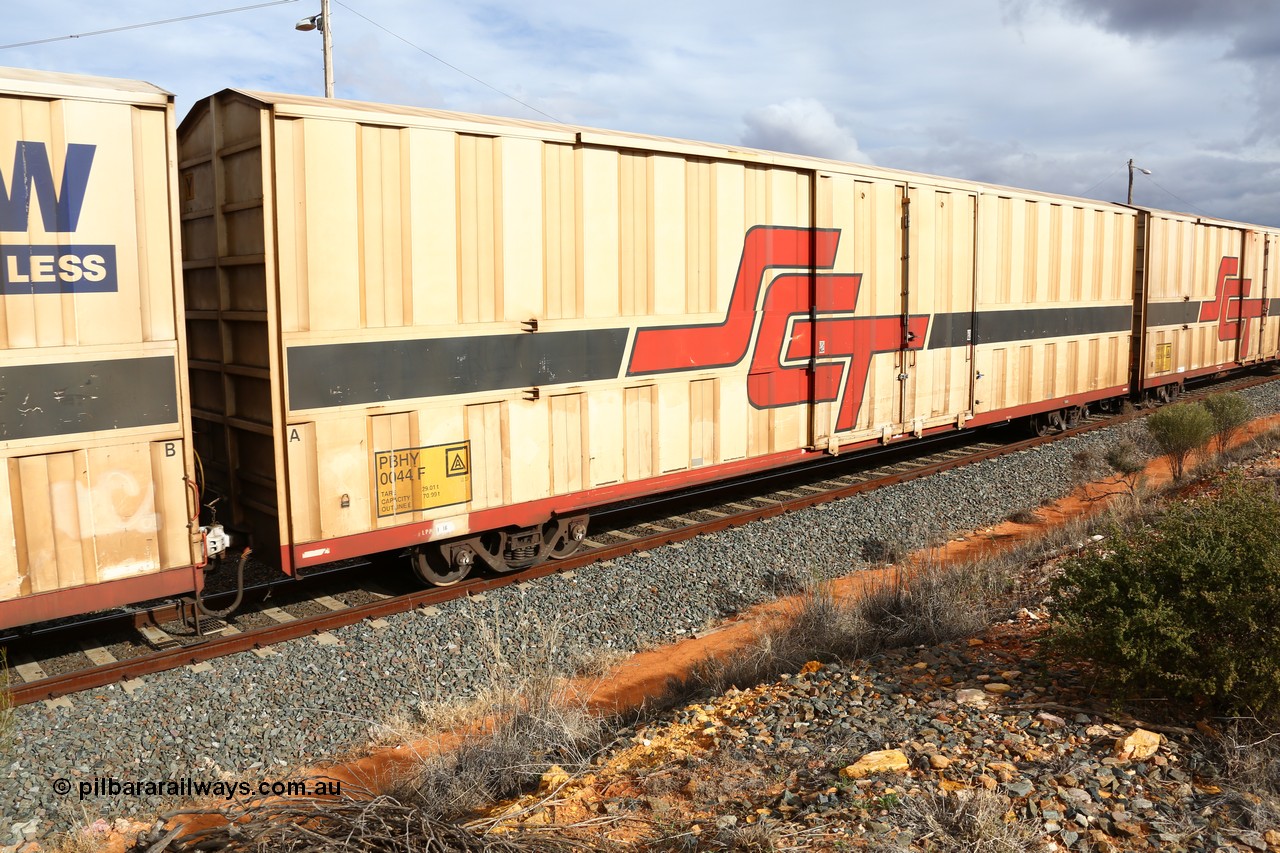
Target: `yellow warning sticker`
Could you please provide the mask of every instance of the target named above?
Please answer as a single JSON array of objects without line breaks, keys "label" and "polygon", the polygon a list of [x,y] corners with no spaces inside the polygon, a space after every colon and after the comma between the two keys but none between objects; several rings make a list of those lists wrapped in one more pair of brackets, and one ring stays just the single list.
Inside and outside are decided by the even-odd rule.
[{"label": "yellow warning sticker", "polygon": [[471,497],[469,442],[374,452],[374,462],[378,518],[467,502]]},{"label": "yellow warning sticker", "polygon": [[1155,361],[1154,368],[1155,372],[1166,372],[1172,370],[1172,343],[1158,344],[1155,348]]},{"label": "yellow warning sticker", "polygon": [[468,447],[464,445],[447,448],[445,452],[445,464],[447,477],[469,476]]}]

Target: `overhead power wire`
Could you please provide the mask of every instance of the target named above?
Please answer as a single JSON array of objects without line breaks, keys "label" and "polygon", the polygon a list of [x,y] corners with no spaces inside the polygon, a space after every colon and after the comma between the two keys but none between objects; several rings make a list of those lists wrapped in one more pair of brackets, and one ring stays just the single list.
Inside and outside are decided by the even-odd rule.
[{"label": "overhead power wire", "polygon": [[1088,198],[1091,192],[1099,187],[1120,172],[1120,168],[1117,168],[1093,185],[1079,193],[1080,196]]},{"label": "overhead power wire", "polygon": [[396,32],[373,20],[340,0],[332,1],[372,25],[449,68],[489,89],[494,92],[519,104],[530,110],[558,123],[564,124],[562,120],[490,84],[423,48]]},{"label": "overhead power wire", "polygon": [[167,24],[187,21],[295,2],[298,0],[270,0],[272,1],[209,12],[116,27],[81,33],[9,44],[0,45],[0,50],[44,44],[59,41],[120,32]]},{"label": "overhead power wire", "polygon": [[1145,179],[1170,196],[1188,208],[1196,211],[1205,216],[1216,218],[1213,214],[1194,204],[1180,197],[1157,182],[1148,175],[1144,175]]}]

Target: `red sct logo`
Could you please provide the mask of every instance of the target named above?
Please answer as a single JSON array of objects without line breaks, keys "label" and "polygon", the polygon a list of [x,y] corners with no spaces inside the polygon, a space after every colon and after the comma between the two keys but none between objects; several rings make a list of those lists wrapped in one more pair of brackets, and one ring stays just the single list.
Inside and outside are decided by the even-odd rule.
[{"label": "red sct logo", "polygon": [[1218,322],[1218,341],[1229,341],[1239,338],[1239,357],[1244,357],[1248,350],[1248,320],[1259,318],[1263,315],[1263,300],[1259,298],[1248,299],[1251,288],[1251,279],[1239,278],[1239,258],[1226,256],[1222,258],[1219,268],[1214,300],[1201,303],[1198,321],[1203,322]]},{"label": "red sct logo", "polygon": [[[626,375],[630,376],[732,367],[751,354],[747,388],[749,401],[756,409],[838,401],[837,433],[854,428],[862,404],[873,355],[880,353],[922,349],[929,321],[928,315],[854,317],[863,275],[818,273],[833,268],[840,230],[760,225],[748,230],[726,317],[719,323],[638,329]],[[765,291],[766,274],[778,270]]]}]

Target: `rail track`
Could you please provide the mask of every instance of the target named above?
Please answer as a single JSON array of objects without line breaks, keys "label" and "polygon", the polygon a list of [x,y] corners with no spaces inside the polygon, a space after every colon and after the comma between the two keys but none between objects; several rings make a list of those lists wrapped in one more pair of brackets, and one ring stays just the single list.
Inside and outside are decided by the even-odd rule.
[{"label": "rail track", "polygon": [[[450,587],[408,589],[410,572],[361,562],[300,577],[247,586],[241,611],[227,619],[193,618],[189,607],[172,601],[55,625],[40,626],[0,639],[8,653],[11,672],[10,698],[15,705],[57,700],[74,693],[176,668],[309,636],[324,642],[328,632],[351,624],[436,605],[461,596],[473,596],[506,585],[579,568],[944,471],[1124,422],[1143,415],[1143,411],[1111,416],[1092,416],[1076,428],[1045,436],[1010,441],[1007,426],[899,444],[733,481],[700,487],[648,500],[636,501],[593,515],[591,531],[580,552],[517,573],[470,578]],[[1223,390],[1238,390],[1275,380],[1271,373],[1242,375],[1200,386],[1185,398]],[[227,606],[236,594],[226,592],[206,597],[203,604],[211,611]]]}]

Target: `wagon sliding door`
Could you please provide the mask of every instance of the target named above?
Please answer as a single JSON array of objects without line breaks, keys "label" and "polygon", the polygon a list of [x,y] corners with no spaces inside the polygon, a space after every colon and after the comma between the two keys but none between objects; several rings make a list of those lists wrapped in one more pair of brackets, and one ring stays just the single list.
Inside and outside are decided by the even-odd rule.
[{"label": "wagon sliding door", "polygon": [[933,427],[956,424],[962,414],[972,411],[972,379],[976,194],[927,186],[911,185],[908,190],[903,220],[908,250],[903,261],[907,285],[902,299],[901,332],[902,345],[897,362],[902,390],[900,431],[918,434]]},{"label": "wagon sliding door", "polygon": [[824,173],[819,175],[815,195],[817,234],[836,241],[834,254],[824,259],[819,251],[814,275],[812,444],[835,451],[839,445],[898,432],[903,403],[898,364],[901,360],[903,299],[902,274],[903,241],[902,216],[905,185],[892,181]]},{"label": "wagon sliding door", "polygon": [[1224,307],[1229,321],[1234,327],[1236,354],[1236,361],[1245,364],[1257,361],[1267,355],[1265,350],[1268,297],[1267,263],[1268,243],[1266,232],[1254,229],[1243,229],[1241,255],[1239,263],[1239,282],[1232,294],[1239,297],[1226,299]]},{"label": "wagon sliding door", "polygon": [[1280,309],[1280,304],[1275,304],[1276,278],[1276,267],[1280,262],[1280,234],[1264,231],[1262,253],[1262,285],[1260,293],[1265,309],[1260,320],[1258,351],[1259,357],[1265,359],[1275,358],[1280,350],[1280,319],[1272,319]]},{"label": "wagon sliding door", "polygon": [[814,381],[813,444],[828,448],[872,438],[884,439],[954,422],[971,407],[974,256],[976,197],[971,193],[846,175],[820,174],[815,195],[817,227],[838,233],[838,249],[828,266],[816,265],[814,291],[817,342],[813,356]]}]

